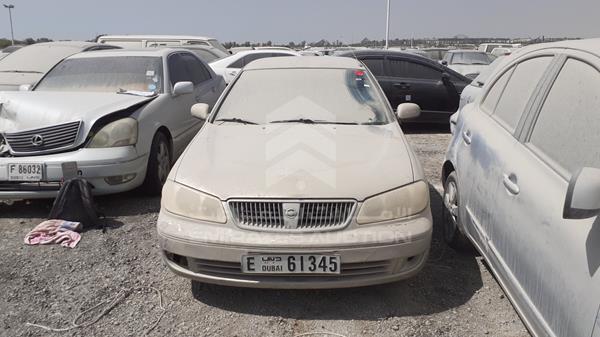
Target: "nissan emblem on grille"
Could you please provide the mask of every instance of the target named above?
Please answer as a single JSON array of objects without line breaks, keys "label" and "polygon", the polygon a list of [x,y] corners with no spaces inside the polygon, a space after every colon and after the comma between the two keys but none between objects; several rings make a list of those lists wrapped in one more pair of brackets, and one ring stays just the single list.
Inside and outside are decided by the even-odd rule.
[{"label": "nissan emblem on grille", "polygon": [[31,139],[32,146],[33,145],[37,147],[42,146],[44,143],[44,139],[42,135],[38,134],[35,134]]}]

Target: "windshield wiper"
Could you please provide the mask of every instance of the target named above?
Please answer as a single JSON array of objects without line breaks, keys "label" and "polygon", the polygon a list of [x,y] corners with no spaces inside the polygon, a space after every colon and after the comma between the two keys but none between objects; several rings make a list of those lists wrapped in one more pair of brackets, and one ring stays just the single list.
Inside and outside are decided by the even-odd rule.
[{"label": "windshield wiper", "polygon": [[356,125],[359,123],[353,122],[339,122],[335,121],[315,120],[303,118],[298,118],[300,119],[277,120],[269,122],[272,123],[292,123],[313,124],[330,124],[349,125]]},{"label": "windshield wiper", "polygon": [[138,96],[147,97],[151,97],[156,95],[156,92],[152,91],[149,92],[145,91],[128,90],[120,88],[119,88],[117,92],[115,93],[120,94],[122,94]]},{"label": "windshield wiper", "polygon": [[220,119],[216,119],[215,122],[231,122],[245,124],[257,125],[258,123],[253,122],[238,118],[222,118]]}]

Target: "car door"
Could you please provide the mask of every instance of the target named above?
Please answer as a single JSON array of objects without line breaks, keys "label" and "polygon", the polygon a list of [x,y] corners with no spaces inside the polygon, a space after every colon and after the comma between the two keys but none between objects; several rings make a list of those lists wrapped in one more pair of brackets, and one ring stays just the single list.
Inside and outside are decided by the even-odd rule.
[{"label": "car door", "polygon": [[510,150],[498,151],[497,155],[510,159],[499,162],[495,173],[490,177],[498,188],[490,212],[490,250],[495,258],[498,268],[505,267],[504,277],[515,285],[514,289],[522,289],[523,306],[530,305],[526,310],[531,316],[535,326],[545,334],[557,336],[591,336],[600,299],[600,220],[596,217],[585,219],[571,220],[562,218],[570,178],[582,167],[600,168],[600,132],[600,100],[597,95],[600,84],[600,64],[597,57],[580,52],[575,52],[576,57],[562,58],[556,70],[557,75],[548,80],[548,90],[543,90],[536,102],[542,107],[538,108],[534,105],[520,136],[521,142]]},{"label": "car door", "polygon": [[495,204],[496,194],[502,184],[502,180],[497,178],[503,174],[498,169],[506,161],[510,161],[511,153],[518,144],[515,134],[517,126],[539,82],[544,75],[552,59],[550,55],[549,57],[529,59],[505,69],[493,78],[482,102],[465,107],[461,112],[458,130],[462,141],[457,151],[457,171],[462,206],[459,210],[465,229],[482,251],[487,252],[489,237],[494,235],[492,213]]},{"label": "car door", "polygon": [[199,60],[196,56],[190,53],[179,53],[180,59],[194,86],[194,91],[192,95],[183,95],[191,97],[181,97],[185,104],[182,113],[183,117],[187,122],[187,127],[183,131],[176,147],[174,151],[177,155],[183,150],[200,129],[205,122],[192,116],[190,110],[192,106],[197,103],[206,103],[212,108],[219,97],[222,90],[220,78],[212,75],[203,62]]},{"label": "car door", "polygon": [[173,140],[173,147],[174,157],[178,156],[189,141],[189,133],[198,128],[198,124],[203,122],[192,116],[190,111],[193,104],[197,103],[197,96],[201,90],[196,84],[192,94],[173,95],[173,89],[176,83],[181,82],[190,82],[194,83],[195,75],[190,69],[188,62],[189,58],[186,57],[187,53],[179,52],[169,55],[167,59],[167,65],[169,73],[170,90],[171,94],[165,105],[162,116],[164,123],[170,130]]},{"label": "car door", "polygon": [[403,103],[416,103],[421,107],[422,113],[419,119],[421,121],[429,121],[434,122],[448,120],[450,113],[446,108],[449,96],[452,95],[458,103],[459,98],[455,88],[449,80],[444,80],[441,69],[410,59],[393,56],[388,56],[385,63],[386,67],[390,103],[394,108]]}]

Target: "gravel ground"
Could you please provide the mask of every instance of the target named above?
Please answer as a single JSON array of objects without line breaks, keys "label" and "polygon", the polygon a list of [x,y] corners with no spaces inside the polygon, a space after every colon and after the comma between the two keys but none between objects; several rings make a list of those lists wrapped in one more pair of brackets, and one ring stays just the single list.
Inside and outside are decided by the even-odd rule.
[{"label": "gravel ground", "polygon": [[[143,287],[154,287],[162,292],[166,313],[150,336],[358,336],[530,336],[495,280],[478,256],[458,254],[443,244],[439,231],[441,208],[441,199],[438,192],[440,167],[450,135],[439,129],[410,128],[407,133],[421,160],[432,187],[432,208],[434,215],[434,239],[430,259],[422,272],[413,279],[381,286],[340,290],[294,291],[243,289],[211,286],[199,293],[192,294],[189,280],[173,276],[159,259],[155,225],[159,204],[159,198],[148,198],[134,192],[98,199],[99,205],[112,220],[106,234],[97,229],[85,232],[79,245],[74,249],[52,246],[27,247],[22,242],[24,235],[48,214],[50,205],[45,200],[0,207],[0,336],[141,336],[161,314],[157,295],[150,288],[134,289],[113,309],[93,325],[64,332],[50,333],[24,323],[30,322],[59,327],[65,327],[82,312],[105,300],[110,300],[122,290]],[[94,318],[96,311],[83,316],[83,320]]]}]

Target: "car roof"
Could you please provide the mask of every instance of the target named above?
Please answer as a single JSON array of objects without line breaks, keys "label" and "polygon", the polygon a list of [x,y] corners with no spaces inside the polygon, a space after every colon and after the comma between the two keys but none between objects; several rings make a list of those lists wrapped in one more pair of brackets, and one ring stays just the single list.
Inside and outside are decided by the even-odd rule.
[{"label": "car roof", "polygon": [[231,56],[242,57],[251,54],[256,54],[260,53],[260,54],[272,52],[270,53],[289,53],[295,55],[300,55],[300,54],[292,50],[269,49],[254,49],[252,50],[244,50],[237,53]]},{"label": "car roof", "polygon": [[361,50],[352,52],[352,51],[341,53],[336,56],[340,56],[349,58],[369,56],[401,56],[402,58],[414,60],[422,62],[428,63],[437,67],[440,67],[439,63],[435,61],[421,55],[414,53],[402,51],[394,50],[368,49],[370,50]]},{"label": "car roof", "polygon": [[526,46],[518,49],[521,54],[525,52],[529,52],[544,49],[555,48],[559,48],[581,50],[587,51],[596,54],[600,57],[600,38],[592,38],[594,39],[567,40],[558,42],[544,43]]},{"label": "car roof", "polygon": [[25,47],[33,46],[40,47],[45,47],[43,46],[52,47],[61,47],[76,48],[85,49],[89,47],[98,46],[102,45],[95,42],[81,41],[52,41],[54,42],[49,42],[37,43],[26,46],[22,46]]},{"label": "car roof", "polygon": [[448,50],[448,53],[485,53],[485,51],[477,50],[461,49],[457,49],[459,50]]},{"label": "car roof", "polygon": [[329,68],[350,69],[363,68],[363,64],[354,59],[345,57],[339,57],[329,56],[325,57],[321,56],[304,56],[300,57],[279,57],[265,58],[253,61],[246,66],[244,70],[280,69],[307,68]]},{"label": "car roof", "polygon": [[86,52],[73,55],[68,58],[71,59],[84,58],[101,57],[110,57],[133,56],[139,56],[160,57],[167,56],[171,53],[175,51],[186,51],[191,52],[183,48],[146,48],[142,49],[119,49],[101,50],[90,52]]},{"label": "car roof", "polygon": [[202,36],[180,35],[105,35],[98,38],[99,39],[120,39],[143,40],[154,39],[159,40],[163,39],[176,40],[215,40],[215,38]]}]

